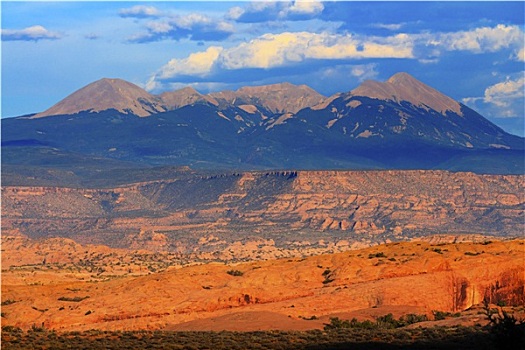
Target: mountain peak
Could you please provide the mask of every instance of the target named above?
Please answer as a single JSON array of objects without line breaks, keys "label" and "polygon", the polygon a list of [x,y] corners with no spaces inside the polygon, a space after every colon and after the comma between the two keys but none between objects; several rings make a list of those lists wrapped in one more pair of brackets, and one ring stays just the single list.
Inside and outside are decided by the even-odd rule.
[{"label": "mountain peak", "polygon": [[162,101],[170,110],[197,103],[209,103],[216,106],[218,105],[218,102],[213,98],[209,96],[203,95],[192,87],[188,86],[181,89],[174,91],[165,92],[160,95]]},{"label": "mountain peak", "polygon": [[411,75],[405,72],[398,72],[390,77],[387,81],[389,83],[397,85],[412,84],[414,84],[421,83]]},{"label": "mountain peak", "polygon": [[160,105],[158,99],[141,88],[136,85],[121,79],[107,78],[102,78],[76,91],[47,110],[32,117],[37,118],[56,115],[72,114],[76,114],[83,111],[97,112],[109,109],[113,109],[125,113],[131,113],[143,117],[165,110]]},{"label": "mountain peak", "polygon": [[409,73],[401,72],[392,76],[385,82],[380,82],[368,80],[363,82],[359,87],[351,91],[351,95],[358,96],[362,96],[379,99],[388,100],[392,100],[396,102],[407,101],[418,107],[428,107],[445,115],[448,110],[462,116],[461,106],[458,102],[414,78]]},{"label": "mountain peak", "polygon": [[325,99],[325,97],[306,85],[296,85],[286,82],[282,83],[258,86],[249,86],[243,87],[235,91],[226,91],[215,93],[209,95],[219,99],[223,99],[232,104],[250,104],[261,105],[273,113],[295,113],[304,108],[316,105]]}]

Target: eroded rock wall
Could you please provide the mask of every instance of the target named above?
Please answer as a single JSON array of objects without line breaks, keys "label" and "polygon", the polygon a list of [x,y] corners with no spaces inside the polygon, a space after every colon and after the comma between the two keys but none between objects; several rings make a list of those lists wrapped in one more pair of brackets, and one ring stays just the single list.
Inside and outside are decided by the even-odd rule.
[{"label": "eroded rock wall", "polygon": [[504,237],[521,236],[523,228],[524,212],[524,176],[486,175],[440,171],[287,171],[217,174],[187,174],[171,180],[133,184],[111,189],[85,189],[46,187],[2,187],[2,229],[15,229],[32,238],[55,236],[69,237],[84,243],[96,243],[119,247],[137,246],[152,249],[170,250],[217,249],[199,241],[203,237],[215,236],[227,243],[271,239],[279,246],[302,243],[317,244],[360,241],[370,243],[386,242],[442,233],[475,233]]}]

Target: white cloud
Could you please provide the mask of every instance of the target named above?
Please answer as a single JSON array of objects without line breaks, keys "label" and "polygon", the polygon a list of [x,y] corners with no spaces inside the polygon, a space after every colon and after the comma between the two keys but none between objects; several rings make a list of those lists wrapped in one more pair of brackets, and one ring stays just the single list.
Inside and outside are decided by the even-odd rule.
[{"label": "white cloud", "polygon": [[515,55],[512,58],[518,61],[525,62],[525,50],[522,46],[517,53],[516,51]]},{"label": "white cloud", "polygon": [[344,35],[324,33],[295,32],[297,33],[286,32],[278,34],[265,34],[246,43],[242,43],[236,47],[225,50],[221,55],[221,66],[226,69],[257,68],[273,68],[310,59],[325,59],[332,60],[336,59],[387,58],[412,58],[411,43],[402,35],[384,38],[369,38],[366,42],[348,34]]},{"label": "white cloud", "polygon": [[194,75],[200,77],[206,76],[218,69],[227,70],[248,69],[253,68],[268,69],[296,64],[308,60],[330,60],[376,58],[412,58],[411,45],[406,36],[400,35],[384,38],[373,38],[368,41],[359,40],[350,35],[342,35],[323,33],[319,34],[304,32],[293,33],[286,32],[278,34],[266,34],[247,42],[225,49],[221,47],[213,46],[202,52],[194,53],[184,59],[173,59],[160,69],[156,75],[156,79],[167,80],[183,75]]},{"label": "white cloud", "polygon": [[503,81],[492,85],[486,88],[484,92],[484,96],[478,97],[467,97],[462,99],[463,103],[476,110],[485,116],[495,118],[519,118],[523,119],[523,115],[525,99],[525,77],[522,72],[521,75],[516,77],[508,77]]},{"label": "white cloud", "polygon": [[175,76],[183,75],[196,76],[198,77],[205,76],[210,73],[220,54],[223,51],[223,47],[211,46],[205,51],[190,54],[187,58],[181,59],[172,59],[157,73],[156,77],[162,80],[171,78]]},{"label": "white cloud", "polygon": [[172,25],[165,21],[152,21],[148,23],[147,22],[146,27],[150,32],[155,33],[167,33],[174,28],[173,27]]},{"label": "white cloud", "polygon": [[377,65],[372,63],[373,64],[360,65],[356,65],[352,67],[351,71],[351,75],[355,77],[360,81],[362,81],[376,78],[378,76]]},{"label": "white cloud", "polygon": [[[509,50],[523,56],[523,30],[517,26],[498,25],[494,27],[477,28],[467,31],[444,33],[402,33],[386,36],[369,36],[350,34],[299,32],[268,33],[230,47],[222,47],[214,46],[205,51],[195,53],[183,59],[174,59],[159,70],[154,78],[164,83],[168,81],[176,81],[178,76],[184,76],[186,80],[190,76],[212,78],[220,74],[227,75],[235,70],[250,69],[272,69],[282,67],[298,67],[302,64],[310,64],[314,61],[321,62],[329,61],[333,64],[347,64],[351,61],[363,59],[380,59],[384,58],[415,59],[421,64],[436,64],[442,52],[460,50],[475,53]],[[196,23],[207,23],[208,19],[204,16],[194,15],[179,21],[179,25],[192,26]],[[495,104],[504,101],[494,93],[499,86],[488,90],[485,103]],[[264,2],[250,5],[258,6],[262,9],[278,5]],[[163,31],[168,30],[159,24],[157,30],[151,26],[151,30]],[[358,70],[354,70],[355,76],[359,79]],[[232,12],[241,13],[240,9]],[[320,63],[322,68],[327,63]],[[225,30],[232,29],[227,26]],[[510,86],[510,81],[505,86]]]},{"label": "white cloud", "polygon": [[60,33],[54,32],[48,30],[44,27],[40,25],[37,25],[29,27],[20,30],[2,29],[1,36],[3,41],[27,41],[50,40],[54,40],[62,38],[62,36]]},{"label": "white cloud", "polygon": [[392,31],[396,31],[402,28],[405,24],[405,23],[392,24],[376,23],[377,24],[373,24],[372,27],[390,30]]},{"label": "white cloud", "polygon": [[232,24],[224,21],[219,21],[203,14],[192,13],[182,16],[172,16],[149,22],[146,25],[147,32],[134,35],[127,39],[131,42],[146,42],[157,41],[167,39],[171,39],[178,40],[186,38],[198,41],[206,41],[223,40],[227,38],[235,31]]},{"label": "white cloud", "polygon": [[500,107],[509,107],[513,100],[519,99],[523,99],[525,96],[524,92],[525,86],[525,76],[521,76],[519,79],[512,80],[508,77],[504,82],[500,82],[485,89],[484,98],[484,102],[493,104]]},{"label": "white cloud", "polygon": [[476,28],[472,30],[447,33],[432,34],[428,33],[420,36],[424,39],[426,38],[426,44],[430,46],[436,46],[447,51],[470,51],[475,53],[490,52],[495,52],[505,48],[509,48],[522,46],[525,38],[523,30],[518,26],[500,24],[492,28],[486,27]]},{"label": "white cloud", "polygon": [[121,9],[118,14],[122,17],[129,17],[140,18],[153,17],[157,17],[161,15],[161,12],[156,8],[152,6],[137,5],[130,8],[125,9]]},{"label": "white cloud", "polygon": [[296,0],[291,6],[287,8],[287,12],[293,14],[318,14],[322,12],[325,6],[320,1],[306,0]]},{"label": "white cloud", "polygon": [[190,29],[195,26],[204,25],[208,25],[213,22],[211,18],[205,15],[200,14],[196,13],[192,13],[184,16],[178,16],[173,18],[172,23],[176,26],[180,28],[186,29]]},{"label": "white cloud", "polygon": [[321,1],[313,0],[298,0],[294,1],[254,1],[243,7],[238,6],[231,8],[226,16],[229,19],[241,22],[256,23],[273,21],[296,20],[302,20],[311,19],[321,14],[324,9],[324,5]]},{"label": "white cloud", "polygon": [[240,18],[244,13],[245,11],[241,7],[235,6],[237,7],[231,7],[226,16],[227,19],[236,20]]}]

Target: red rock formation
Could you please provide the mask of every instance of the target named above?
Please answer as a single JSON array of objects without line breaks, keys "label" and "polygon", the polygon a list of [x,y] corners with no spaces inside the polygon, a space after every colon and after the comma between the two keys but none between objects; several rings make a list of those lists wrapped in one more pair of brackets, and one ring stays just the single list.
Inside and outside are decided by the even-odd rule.
[{"label": "red rock formation", "polygon": [[[500,236],[518,236],[522,234],[523,212],[523,176],[483,175],[437,171],[318,171],[302,172],[257,172],[241,174],[205,175],[193,174],[180,176],[176,179],[136,184],[110,189],[90,189],[31,187],[2,187],[2,230],[17,229],[28,237],[58,236],[69,237],[81,243],[105,244],[116,247],[146,247],[153,250],[170,250],[191,253],[197,246],[200,252],[227,251],[234,242],[273,240],[277,249],[292,249],[298,241],[307,242],[312,249],[321,241],[335,247],[341,241],[368,245],[386,241],[405,240],[428,235],[470,233]],[[201,237],[207,237],[212,232],[223,244],[198,243]]]}]

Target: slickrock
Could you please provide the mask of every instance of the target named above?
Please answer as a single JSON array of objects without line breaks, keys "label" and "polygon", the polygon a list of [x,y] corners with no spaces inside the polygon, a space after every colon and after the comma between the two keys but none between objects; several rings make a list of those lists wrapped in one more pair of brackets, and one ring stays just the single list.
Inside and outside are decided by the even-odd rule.
[{"label": "slickrock", "polygon": [[[325,321],[330,316],[357,313],[371,315],[371,309],[379,313],[396,307],[410,312],[415,309],[430,316],[433,310],[452,312],[461,311],[479,303],[484,299],[509,305],[521,305],[525,302],[524,287],[524,240],[510,240],[479,243],[431,244],[424,242],[394,243],[349,252],[300,258],[251,262],[233,265],[209,264],[172,269],[143,276],[108,276],[104,283],[93,283],[94,276],[79,274],[74,281],[75,272],[47,271],[45,275],[37,266],[7,270],[2,274],[10,277],[2,280],[2,325],[11,325],[28,329],[34,324],[58,330],[117,329],[176,329],[180,325],[192,321],[187,327],[198,329],[200,319],[204,330],[209,327],[211,320],[223,320],[222,329],[238,329],[239,323],[234,321],[246,315],[265,315],[266,325],[259,324],[252,327],[289,329],[322,328],[322,323],[303,320],[315,316]],[[290,318],[289,328],[282,320],[286,317]],[[31,279],[33,275],[39,276],[40,282]]]}]

